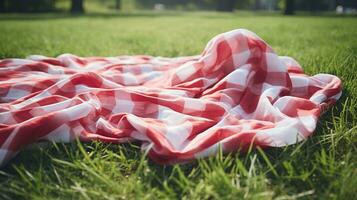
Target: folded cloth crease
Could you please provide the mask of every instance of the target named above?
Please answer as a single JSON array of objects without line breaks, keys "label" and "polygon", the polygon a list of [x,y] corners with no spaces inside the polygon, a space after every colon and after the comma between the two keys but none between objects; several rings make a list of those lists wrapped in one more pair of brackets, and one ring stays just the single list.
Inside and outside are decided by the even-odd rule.
[{"label": "folded cloth crease", "polygon": [[296,143],[309,137],[313,132],[321,112],[328,108],[341,97],[342,84],[339,78],[328,74],[306,75],[297,61],[289,57],[278,56],[271,47],[254,33],[243,29],[237,29],[216,36],[208,42],[201,55],[184,57],[171,58],[144,56],[92,57],[81,57],[69,54],[64,54],[54,58],[38,55],[32,55],[25,59],[0,59],[0,164],[4,165],[18,152],[28,145],[44,140],[58,142],[70,142],[77,138],[83,141],[97,140],[112,143],[124,143],[130,141],[141,141],[142,147],[155,162],[166,164],[185,162],[215,154],[221,147],[224,152],[230,152],[249,147],[250,145],[264,147],[279,147]]}]

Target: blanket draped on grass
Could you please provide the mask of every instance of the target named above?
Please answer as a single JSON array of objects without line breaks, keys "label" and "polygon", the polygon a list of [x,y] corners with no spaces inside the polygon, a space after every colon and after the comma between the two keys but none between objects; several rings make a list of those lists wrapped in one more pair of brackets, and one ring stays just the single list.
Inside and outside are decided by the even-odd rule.
[{"label": "blanket draped on grass", "polygon": [[320,113],[341,97],[341,80],[333,75],[323,74],[312,76],[305,75],[302,69],[294,59],[287,57],[280,57],[261,39],[250,31],[239,29],[218,35],[209,42],[201,55],[197,56],[170,58],[143,56],[93,57],[84,58],[68,54],[61,55],[55,58],[36,55],[23,59],[5,59],[0,61],[0,163],[3,165],[21,149],[27,145],[43,140],[59,142],[70,142],[77,138],[83,141],[99,140],[104,142],[117,143],[132,141],[141,141],[142,147],[154,161],[169,164],[183,162],[213,154],[221,148],[226,153],[252,146],[269,147],[278,147],[296,143],[310,136],[314,130]]}]

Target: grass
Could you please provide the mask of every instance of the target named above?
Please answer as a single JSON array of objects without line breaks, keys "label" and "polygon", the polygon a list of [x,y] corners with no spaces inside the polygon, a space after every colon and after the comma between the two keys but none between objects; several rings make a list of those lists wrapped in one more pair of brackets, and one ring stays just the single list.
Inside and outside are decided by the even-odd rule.
[{"label": "grass", "polygon": [[314,135],[305,142],[283,148],[275,148],[264,150],[252,150],[245,154],[219,155],[207,159],[183,165],[167,166],[158,165],[149,160],[139,149],[139,144],[108,145],[96,142],[88,143],[74,142],[70,144],[49,144],[33,146],[24,150],[9,164],[0,170],[0,199],[7,199],[166,199],[170,198],[195,199],[237,199],[241,198],[254,199],[353,199],[357,193],[357,137],[357,19],[352,17],[334,17],[298,16],[292,17],[240,14],[190,13],[171,12],[165,13],[134,12],[126,14],[90,14],[82,16],[72,16],[64,14],[22,15],[0,15],[0,58],[15,57],[24,57],[34,53],[53,56],[68,52],[82,56],[103,56],[145,54],[160,56],[178,56],[199,54],[209,39],[216,34],[236,28],[246,28],[255,32],[268,42],[280,55],[288,55],[297,59],[308,74],[325,73],[335,74],[343,80],[344,87],[343,96],[337,104],[322,116]]}]

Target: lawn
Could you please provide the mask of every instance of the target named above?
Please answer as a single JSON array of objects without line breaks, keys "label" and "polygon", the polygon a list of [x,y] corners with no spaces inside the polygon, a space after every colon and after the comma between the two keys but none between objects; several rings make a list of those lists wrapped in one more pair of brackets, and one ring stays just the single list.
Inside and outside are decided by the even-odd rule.
[{"label": "lawn", "polygon": [[90,14],[82,16],[72,16],[64,14],[18,15],[0,15],[0,58],[18,57],[22,58],[32,54],[41,54],[49,56],[56,56],[63,53],[70,53],[82,56],[106,56],[144,54],[169,57],[199,54],[208,40],[218,33],[238,28],[246,28],[255,32],[269,43],[279,55],[289,55],[298,60],[307,74],[328,73],[336,75],[342,79],[344,86],[343,95],[338,103],[321,117],[314,135],[305,142],[283,148],[274,148],[263,150],[253,150],[243,154],[220,155],[188,164],[169,166],[158,165],[149,160],[139,148],[139,144],[109,145],[96,142],[90,143],[74,142],[70,144],[42,144],[25,149],[5,167],[0,170],[0,199],[146,199],[169,198],[198,199],[237,199],[241,198],[254,199],[294,199],[298,198],[317,199],[353,199],[357,194],[357,29],[357,17],[303,16],[284,17],[277,15],[228,14],[167,12],[163,13],[137,12],[126,14]]}]

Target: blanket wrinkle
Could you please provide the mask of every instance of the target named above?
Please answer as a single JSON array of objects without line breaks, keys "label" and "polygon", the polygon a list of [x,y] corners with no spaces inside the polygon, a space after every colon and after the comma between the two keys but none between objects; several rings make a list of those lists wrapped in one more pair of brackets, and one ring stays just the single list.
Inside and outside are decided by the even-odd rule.
[{"label": "blanket wrinkle", "polygon": [[78,138],[83,141],[97,140],[112,143],[124,143],[130,141],[140,141],[143,149],[156,163],[171,164],[185,162],[215,154],[221,147],[224,152],[231,152],[246,148],[251,145],[262,147],[278,147],[294,144],[311,136],[321,113],[337,101],[341,95],[342,85],[340,78],[328,74],[306,75],[297,61],[289,57],[277,55],[270,46],[254,33],[244,29],[236,29],[216,36],[208,42],[201,55],[171,58],[155,57],[144,55],[108,57],[80,57],[70,54],[64,54],[54,58],[34,54],[24,59],[0,59],[0,166],[4,165],[15,155],[26,146],[40,141],[69,142]]}]

